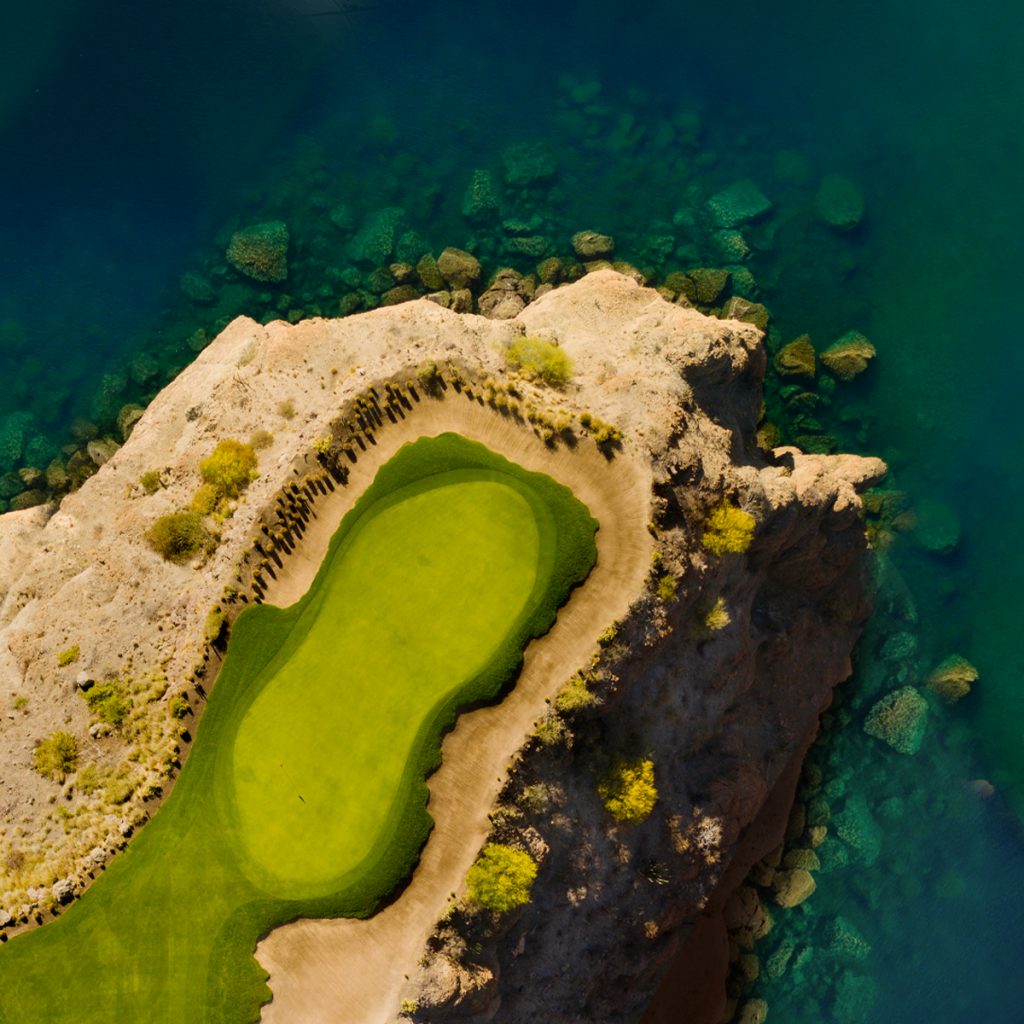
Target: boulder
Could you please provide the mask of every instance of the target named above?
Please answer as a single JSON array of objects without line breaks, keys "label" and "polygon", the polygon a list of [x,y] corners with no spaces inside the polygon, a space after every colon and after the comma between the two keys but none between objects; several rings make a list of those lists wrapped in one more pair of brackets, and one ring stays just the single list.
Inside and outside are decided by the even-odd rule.
[{"label": "boulder", "polygon": [[722,312],[723,319],[732,319],[752,324],[762,331],[767,330],[770,317],[768,309],[763,305],[735,295],[725,303]]},{"label": "boulder", "polygon": [[588,261],[610,258],[614,250],[614,239],[610,236],[588,230],[584,230],[573,235],[571,241],[574,252],[581,260]]},{"label": "boulder", "polygon": [[814,878],[806,869],[797,868],[777,871],[773,880],[773,898],[778,905],[785,908],[794,907],[804,902],[816,889],[816,884]]},{"label": "boulder", "polygon": [[501,215],[499,194],[490,171],[482,168],[473,171],[470,181],[463,196],[461,207],[462,215],[471,223],[477,225],[485,225],[493,223],[499,219]]},{"label": "boulder", "polygon": [[935,693],[947,702],[952,703],[960,699],[969,693],[973,683],[979,678],[978,670],[969,662],[960,655],[954,654],[943,660],[932,672],[926,681]]},{"label": "boulder", "polygon": [[867,369],[869,363],[876,355],[876,348],[861,332],[849,331],[820,354],[821,363],[834,375],[844,381],[849,381]]},{"label": "boulder", "polygon": [[813,380],[816,374],[816,354],[810,339],[808,335],[802,335],[785,346],[776,354],[773,363],[776,372],[781,376],[802,376]]},{"label": "boulder", "polygon": [[286,223],[279,221],[271,221],[251,226],[235,232],[231,237],[226,252],[227,261],[243,275],[260,282],[280,282],[286,279],[288,271],[287,262],[287,253],[289,242],[289,233]]},{"label": "boulder", "polygon": [[906,686],[885,696],[872,707],[864,723],[864,730],[870,735],[882,740],[899,752],[912,755],[919,750],[926,730],[928,707],[924,698],[913,686]]},{"label": "boulder", "polygon": [[353,262],[364,265],[377,266],[388,264],[395,252],[396,244],[405,220],[405,211],[397,207],[386,207],[373,212],[366,217],[359,229],[346,246],[345,252]]},{"label": "boulder", "polygon": [[127,441],[135,425],[144,413],[144,409],[140,406],[135,404],[127,404],[120,409],[117,416],[117,424],[122,440]]},{"label": "boulder", "polygon": [[727,287],[730,279],[730,271],[717,268],[695,268],[688,271],[687,275],[693,283],[693,295],[688,297],[698,304],[704,306],[709,306],[715,303]]},{"label": "boulder", "polygon": [[120,445],[110,437],[89,441],[86,446],[86,450],[88,457],[98,469],[102,466],[119,450]]},{"label": "boulder", "polygon": [[736,1019],[738,1024],[764,1024],[767,1018],[768,1012],[768,1004],[765,1000],[757,998],[749,1000],[745,1002]]},{"label": "boulder", "polygon": [[871,948],[853,925],[846,918],[839,916],[829,923],[825,930],[827,948],[830,953],[838,957],[849,960],[863,960],[870,954]]},{"label": "boulder", "polygon": [[439,268],[437,260],[428,252],[422,256],[416,265],[416,273],[425,287],[433,291],[438,291],[444,289],[446,283],[444,277]]},{"label": "boulder", "polygon": [[772,205],[770,201],[753,182],[747,179],[737,182],[713,196],[707,202],[707,206],[713,220],[721,228],[732,228],[744,223],[755,220],[769,211]]},{"label": "boulder", "polygon": [[464,250],[448,247],[441,254],[437,262],[438,268],[445,282],[455,289],[466,289],[479,281],[482,271],[481,264],[477,258]]},{"label": "boulder", "polygon": [[48,499],[47,493],[40,489],[25,490],[11,499],[9,505],[10,511],[19,511],[41,505],[46,503]]},{"label": "boulder", "polygon": [[841,812],[835,816],[833,823],[835,833],[853,853],[858,863],[865,867],[871,867],[877,860],[881,850],[881,831],[863,798],[856,796],[850,798]]}]

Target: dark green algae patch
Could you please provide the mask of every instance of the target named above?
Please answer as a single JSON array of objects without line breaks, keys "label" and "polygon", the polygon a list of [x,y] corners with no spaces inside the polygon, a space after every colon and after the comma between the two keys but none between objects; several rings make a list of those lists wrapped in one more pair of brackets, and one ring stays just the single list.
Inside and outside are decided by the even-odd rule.
[{"label": "dark green algae patch", "polygon": [[[440,740],[463,708],[496,701],[515,682],[528,641],[548,631],[573,588],[585,580],[596,560],[596,522],[568,489],[544,475],[528,472],[477,444],[451,433],[405,445],[384,467],[340,525],[310,591],[292,607],[252,606],[237,619],[223,668],[203,716],[194,748],[171,795],[152,821],[73,907],[57,920],[0,946],[0,1022],[21,1022],[105,1022],[255,1021],[270,993],[253,954],[257,940],[275,926],[299,917],[370,916],[410,875],[432,827],[425,780],[440,764]],[[417,730],[385,821],[368,856],[329,882],[277,897],[249,862],[233,800],[232,768],[235,736],[244,716],[315,623],[327,582],[344,565],[347,547],[389,507],[407,497],[471,479],[508,486],[530,505],[537,527],[537,574],[528,598],[519,602],[508,630],[479,671],[442,692]],[[451,538],[452,570],[467,587],[487,580],[488,567],[461,564],[455,537]],[[431,630],[430,609],[418,608],[416,621]],[[387,745],[386,723],[367,723]],[[435,641],[446,642],[443,628]]]}]

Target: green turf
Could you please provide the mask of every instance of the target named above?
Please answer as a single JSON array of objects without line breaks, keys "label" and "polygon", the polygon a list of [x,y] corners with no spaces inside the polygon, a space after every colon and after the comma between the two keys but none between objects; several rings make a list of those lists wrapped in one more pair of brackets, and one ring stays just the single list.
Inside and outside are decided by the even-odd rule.
[{"label": "green turf", "polygon": [[430,829],[425,778],[439,763],[440,738],[461,706],[493,699],[516,677],[527,640],[546,631],[572,587],[584,580],[596,557],[594,520],[566,488],[541,475],[529,473],[470,441],[450,434],[406,445],[381,471],[339,528],[310,592],[292,608],[255,607],[240,615],[190,757],[166,804],[79,902],[57,921],[0,946],[0,1020],[6,1024],[251,1022],[269,993],[251,952],[268,928],[299,916],[367,916],[408,874]]}]

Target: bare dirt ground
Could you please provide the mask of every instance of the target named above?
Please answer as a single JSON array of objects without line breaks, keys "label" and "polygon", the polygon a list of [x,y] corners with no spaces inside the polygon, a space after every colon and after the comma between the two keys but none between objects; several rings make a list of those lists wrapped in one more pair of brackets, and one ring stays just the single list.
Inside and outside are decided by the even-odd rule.
[{"label": "bare dirt ground", "polygon": [[443,765],[430,780],[430,811],[436,824],[411,882],[396,901],[369,920],[299,921],[276,930],[259,944],[257,958],[269,972],[274,999],[264,1010],[263,1020],[275,1024],[377,1023],[395,1017],[402,978],[415,964],[430,933],[477,854],[489,828],[487,815],[501,788],[504,767],[545,712],[545,703],[592,654],[600,631],[626,612],[650,568],[652,544],[647,530],[651,481],[648,467],[623,454],[608,462],[589,442],[575,451],[547,448],[530,431],[458,396],[442,402],[428,402],[401,424],[383,432],[371,457],[360,458],[348,485],[317,506],[318,519],[265,598],[283,606],[300,598],[312,581],[339,521],[385,461],[407,441],[451,430],[478,441],[528,469],[546,473],[571,488],[599,521],[598,562],[585,585],[574,593],[549,634],[533,642],[526,651],[524,669],[513,691],[497,706],[463,714],[443,744]]}]

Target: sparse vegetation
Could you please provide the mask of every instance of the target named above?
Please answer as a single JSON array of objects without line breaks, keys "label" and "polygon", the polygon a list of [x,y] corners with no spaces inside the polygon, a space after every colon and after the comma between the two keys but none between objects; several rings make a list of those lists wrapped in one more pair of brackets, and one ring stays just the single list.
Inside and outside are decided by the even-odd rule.
[{"label": "sparse vegetation", "polygon": [[291,398],[280,402],[277,407],[277,414],[286,420],[290,420],[294,418],[296,414],[295,404]]},{"label": "sparse vegetation", "polygon": [[183,719],[190,712],[190,706],[188,700],[181,694],[177,694],[171,700],[169,706],[169,710],[172,717],[179,720]]},{"label": "sparse vegetation", "polygon": [[492,843],[485,846],[477,860],[467,873],[467,897],[470,902],[484,909],[498,913],[504,913],[529,902],[531,889],[537,874],[537,864],[529,854],[510,846]]},{"label": "sparse vegetation", "polygon": [[720,596],[703,616],[703,623],[705,630],[709,633],[715,633],[727,627],[732,620],[724,598]]},{"label": "sparse vegetation", "polygon": [[232,439],[222,439],[211,454],[200,462],[199,469],[204,482],[213,486],[224,496],[235,498],[239,496],[256,476],[257,457],[251,445]]},{"label": "sparse vegetation", "polygon": [[58,653],[58,666],[65,667],[78,661],[80,657],[80,648],[78,644],[75,644]]},{"label": "sparse vegetation", "polygon": [[551,713],[544,716],[534,729],[533,735],[542,746],[552,746],[562,741],[566,734],[566,725],[559,715]]},{"label": "sparse vegetation", "polygon": [[162,481],[160,472],[156,470],[150,470],[143,473],[140,478],[140,483],[147,495],[151,495],[157,492],[162,486]]},{"label": "sparse vegetation", "polygon": [[510,367],[516,370],[524,377],[531,380],[539,380],[550,386],[561,387],[569,381],[573,370],[572,362],[566,353],[554,341],[532,336],[514,338],[505,351],[505,357]]},{"label": "sparse vegetation", "polygon": [[12,705],[14,710],[19,712],[24,711],[29,707],[29,698],[24,695],[17,695],[13,698]]},{"label": "sparse vegetation", "polygon": [[659,578],[657,586],[657,593],[659,600],[663,603],[667,604],[675,601],[677,597],[678,587],[678,578],[670,574],[665,574]]},{"label": "sparse vegetation", "polygon": [[747,550],[751,544],[756,526],[756,519],[727,499],[712,510],[706,521],[702,537],[702,544],[714,554],[741,553]]},{"label": "sparse vegetation", "polygon": [[644,821],[650,814],[657,800],[653,762],[647,758],[630,762],[619,762],[598,786],[598,793],[606,809],[616,821],[623,823],[638,823]]},{"label": "sparse vegetation", "polygon": [[97,683],[82,694],[90,711],[96,719],[119,729],[132,709],[132,699],[128,694],[124,685],[118,678]]},{"label": "sparse vegetation", "polygon": [[258,429],[250,437],[249,444],[254,450],[259,451],[264,450],[272,446],[274,439],[273,434],[264,429]]},{"label": "sparse vegetation", "polygon": [[204,524],[202,514],[193,510],[167,514],[157,519],[146,533],[146,539],[152,548],[167,560],[179,563],[187,562],[199,554],[211,549],[214,544],[214,538]]},{"label": "sparse vegetation", "polygon": [[332,440],[330,436],[323,436],[315,439],[312,444],[312,450],[315,455],[319,457],[324,457],[330,454],[332,445]]},{"label": "sparse vegetation", "polygon": [[555,698],[555,705],[558,711],[564,712],[577,710],[595,704],[597,699],[587,686],[587,680],[580,674],[575,674]]},{"label": "sparse vegetation", "polygon": [[61,783],[74,771],[78,756],[78,746],[76,738],[71,734],[62,730],[58,730],[38,744],[33,753],[33,765],[36,771],[45,777]]},{"label": "sparse vegetation", "polygon": [[213,645],[220,641],[224,633],[227,622],[227,614],[219,607],[214,607],[208,614],[205,622],[204,633],[206,640]]}]

